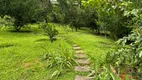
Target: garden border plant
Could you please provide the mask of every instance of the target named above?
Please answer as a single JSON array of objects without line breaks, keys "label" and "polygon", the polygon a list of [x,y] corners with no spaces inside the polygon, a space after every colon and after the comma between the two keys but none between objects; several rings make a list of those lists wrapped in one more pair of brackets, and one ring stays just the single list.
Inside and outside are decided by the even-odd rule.
[{"label": "garden border plant", "polygon": [[72,70],[74,65],[77,64],[77,63],[74,58],[73,53],[72,51],[68,49],[63,47],[64,46],[59,45],[59,47],[53,51],[50,51],[43,47],[43,49],[47,52],[43,55],[43,59],[47,62],[47,66],[45,66],[49,69],[55,68],[56,66],[56,70],[52,72],[52,73],[49,78],[50,79],[56,79],[61,75],[71,70]]},{"label": "garden border plant", "polygon": [[115,67],[116,71],[122,73],[130,75],[128,74],[130,74],[134,76],[138,79],[141,79],[142,69],[142,63],[141,65],[142,59],[141,60],[142,56],[142,36],[141,32],[142,30],[140,28],[136,27],[136,29],[132,31],[132,35],[131,33],[128,37],[123,37],[123,38],[117,41],[117,43],[122,45],[122,46],[117,48],[115,51],[108,53],[107,57],[106,58],[107,63],[113,65]]}]

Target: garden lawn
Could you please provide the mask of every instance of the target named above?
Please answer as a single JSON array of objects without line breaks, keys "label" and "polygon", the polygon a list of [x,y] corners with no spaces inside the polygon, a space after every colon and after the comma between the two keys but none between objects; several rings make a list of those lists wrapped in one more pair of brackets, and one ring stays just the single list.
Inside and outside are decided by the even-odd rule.
[{"label": "garden lawn", "polygon": [[92,57],[97,61],[99,61],[99,63],[101,63],[105,62],[106,57],[106,53],[108,53],[110,51],[114,50],[115,46],[115,41],[110,38],[109,36],[105,37],[100,35],[97,35],[92,31],[86,28],[82,28],[82,30],[80,30],[77,32],[68,32],[70,33],[66,36],[66,40],[69,42],[74,43],[80,46],[85,52],[87,54]]},{"label": "garden lawn", "polygon": [[[44,34],[43,30],[38,28],[36,24],[35,24],[29,29],[24,29],[20,31],[22,32],[14,32],[6,28],[4,28],[0,29],[0,80],[46,80],[50,77],[52,73],[56,68],[48,69],[46,67],[47,63],[43,60],[43,55],[48,52],[44,49],[42,48],[46,48],[49,51],[54,51],[58,49],[61,47],[69,49],[74,53],[73,49],[71,44],[74,43],[78,44],[85,52],[85,53],[89,54],[94,57],[97,58],[100,60],[104,60],[104,57],[107,51],[111,50],[111,49],[114,44],[114,41],[110,39],[106,38],[102,36],[97,36],[91,33],[91,31],[87,29],[80,30],[77,32],[72,32],[69,28],[68,30],[68,34],[66,34],[65,30],[61,25],[59,28],[57,24],[56,27],[59,31],[58,39],[53,43],[50,42],[48,37],[45,35]],[[76,73],[72,70],[62,75],[57,79],[59,80],[74,80],[75,74]],[[104,56],[100,59],[99,58],[101,57],[99,56]]]}]

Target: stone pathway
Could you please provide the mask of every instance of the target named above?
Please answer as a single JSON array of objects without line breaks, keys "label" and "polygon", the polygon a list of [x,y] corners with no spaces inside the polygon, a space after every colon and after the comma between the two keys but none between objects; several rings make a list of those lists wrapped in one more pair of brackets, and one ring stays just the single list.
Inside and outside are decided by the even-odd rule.
[{"label": "stone pathway", "polygon": [[85,52],[82,50],[78,50],[77,48],[76,52],[77,54],[81,53],[80,54]]},{"label": "stone pathway", "polygon": [[87,59],[88,57],[84,54],[77,54],[74,56],[78,59]]},{"label": "stone pathway", "polygon": [[76,59],[76,63],[77,62],[81,65],[89,65],[90,63],[91,62],[87,59]]},{"label": "stone pathway", "polygon": [[78,74],[75,78],[75,80],[93,80],[93,78],[85,76],[78,76]]},{"label": "stone pathway", "polygon": [[90,71],[90,67],[88,66],[76,66],[75,69],[75,71],[82,72],[89,72]]},{"label": "stone pathway", "polygon": [[[76,73],[82,73],[83,71],[83,73],[87,73],[91,72],[90,65],[89,67],[90,62],[87,55],[83,53],[85,52],[81,49],[81,46],[80,48],[77,44],[73,44],[73,48],[76,52],[75,59],[76,57],[76,63],[77,61],[79,65],[74,67],[76,68],[75,69]],[[86,75],[85,76],[83,75],[84,76],[77,74],[76,74],[75,79],[76,80],[93,80],[93,78]]]}]

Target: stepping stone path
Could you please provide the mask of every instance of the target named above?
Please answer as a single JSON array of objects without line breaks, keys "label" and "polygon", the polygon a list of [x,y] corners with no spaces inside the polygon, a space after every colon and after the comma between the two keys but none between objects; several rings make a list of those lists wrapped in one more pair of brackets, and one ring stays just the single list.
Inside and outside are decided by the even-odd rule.
[{"label": "stepping stone path", "polygon": [[81,47],[75,46],[77,47],[72,47],[76,50],[81,50]]},{"label": "stepping stone path", "polygon": [[[77,44],[73,44],[73,48],[76,52],[75,59],[76,57],[76,62],[78,62],[79,66],[75,66],[75,70],[78,74],[79,71],[80,73],[83,72],[83,73],[86,72],[86,73],[91,71],[90,67],[89,66],[90,62],[87,55],[85,53],[84,55],[84,51],[81,49],[82,48],[77,45]],[[75,78],[75,80],[93,80],[93,78],[92,77],[88,77],[86,74],[86,76],[76,75]]]},{"label": "stepping stone path", "polygon": [[76,63],[77,62],[81,65],[89,65],[90,63],[91,62],[87,59],[76,59]]},{"label": "stepping stone path", "polygon": [[84,54],[77,54],[74,56],[78,59],[87,59],[88,57]]},{"label": "stepping stone path", "polygon": [[85,76],[77,76],[76,75],[75,80],[93,80],[93,78]]},{"label": "stepping stone path", "polygon": [[80,54],[85,52],[82,50],[78,50],[77,48],[76,52],[77,54],[81,53]]},{"label": "stepping stone path", "polygon": [[90,71],[90,67],[88,66],[76,66],[75,69],[75,71],[82,72],[89,72]]}]

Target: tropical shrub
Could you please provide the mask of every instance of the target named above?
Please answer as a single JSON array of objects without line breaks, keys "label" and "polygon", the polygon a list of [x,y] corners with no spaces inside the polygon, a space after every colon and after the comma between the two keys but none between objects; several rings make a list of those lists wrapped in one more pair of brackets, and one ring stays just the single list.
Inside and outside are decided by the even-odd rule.
[{"label": "tropical shrub", "polygon": [[6,15],[7,16],[3,16],[3,17],[4,18],[0,17],[0,27],[9,26],[13,26],[14,20],[15,19],[11,17]]},{"label": "tropical shrub", "polygon": [[45,33],[45,36],[46,34],[49,38],[52,43],[55,39],[56,41],[56,35],[58,35],[58,31],[56,30],[54,25],[52,24],[48,24],[44,23],[42,26],[42,28],[44,29]]},{"label": "tropical shrub", "polygon": [[109,69],[105,67],[102,68],[103,70],[100,74],[96,76],[95,80],[121,80],[119,76],[120,75],[115,74]]},{"label": "tropical shrub", "polygon": [[142,33],[141,29],[137,27],[137,29],[131,32],[133,33],[131,34],[127,37],[123,37],[123,38],[117,41],[117,43],[122,45],[122,46],[117,48],[116,51],[108,53],[108,54],[106,58],[107,63],[109,63],[113,65],[114,67],[115,65],[116,70],[121,72],[122,73],[129,73],[136,76],[139,80],[140,79],[142,75],[141,76],[142,72]]},{"label": "tropical shrub", "polygon": [[73,56],[73,52],[72,51],[61,46],[59,46],[60,47],[55,50],[56,51],[51,51],[53,52],[46,50],[48,49],[45,49],[47,53],[44,54],[43,59],[47,62],[47,66],[45,66],[49,69],[57,67],[56,68],[55,72],[54,70],[53,72],[50,76],[50,79],[55,78],[57,78],[62,74],[73,68],[74,64],[76,64],[76,63]]}]

